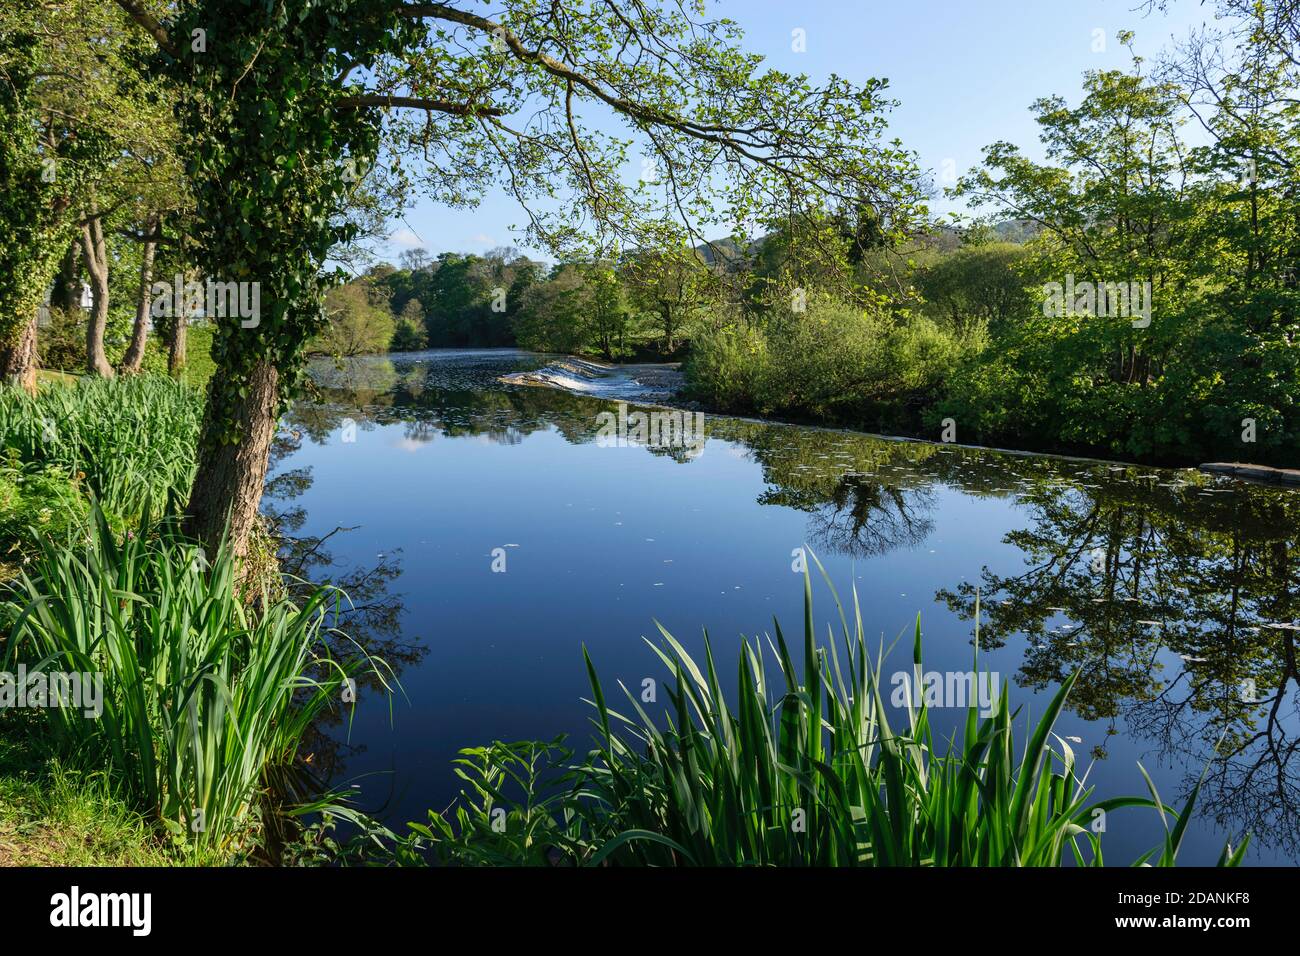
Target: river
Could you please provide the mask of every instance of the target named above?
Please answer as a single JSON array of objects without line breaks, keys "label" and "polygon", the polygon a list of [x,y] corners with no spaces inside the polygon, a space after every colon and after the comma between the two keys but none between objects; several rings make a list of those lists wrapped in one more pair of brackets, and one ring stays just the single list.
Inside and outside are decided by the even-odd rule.
[{"label": "river", "polygon": [[[811,548],[843,596],[855,584],[868,628],[888,645],[921,615],[927,670],[958,673],[971,669],[976,590],[981,595],[981,663],[1008,683],[1021,720],[1035,719],[1068,673],[1080,675],[1057,731],[1080,757],[1099,796],[1145,793],[1140,760],[1167,802],[1177,806],[1204,771],[1199,817],[1187,836],[1180,862],[1212,865],[1226,839],[1251,831],[1249,862],[1290,864],[1300,858],[1296,622],[1300,617],[1300,493],[1205,474],[886,439],[842,431],[705,416],[702,437],[682,430],[695,416],[662,422],[661,434],[639,434],[634,406],[617,402],[663,398],[661,379],[640,392],[628,378],[569,382],[576,392],[500,381],[502,376],[554,368],[556,358],[509,350],[438,351],[315,363],[316,396],[295,406],[277,445],[266,507],[302,542],[298,570],[344,582],[357,608],[348,625],[382,651],[402,685],[391,698],[365,685],[353,722],[335,725],[317,760],[336,785],[357,784],[360,806],[397,828],[449,803],[459,789],[451,764],[461,746],[563,735],[581,752],[591,740],[584,644],[607,686],[668,677],[645,641],[658,621],[695,653],[706,629],[724,671],[732,673],[741,637],[771,633],[774,616],[797,633],[803,609],[798,549]],[[1162,838],[1153,812],[1121,809],[1106,820],[1107,863],[1128,863]],[[823,630],[835,615],[827,588],[817,583],[815,613]],[[911,671],[909,638],[885,662],[884,673]],[[961,712],[949,707],[932,715],[941,731],[955,727]]]}]

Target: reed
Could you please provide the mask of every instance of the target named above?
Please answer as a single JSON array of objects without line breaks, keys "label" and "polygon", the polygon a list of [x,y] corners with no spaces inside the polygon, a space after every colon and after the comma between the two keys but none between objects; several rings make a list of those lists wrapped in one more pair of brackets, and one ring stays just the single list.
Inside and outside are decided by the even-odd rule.
[{"label": "reed", "polygon": [[58,750],[80,763],[102,768],[118,790],[181,843],[232,852],[250,845],[268,775],[292,761],[307,730],[325,711],[345,707],[343,687],[351,676],[367,669],[386,681],[383,665],[328,625],[341,593],[321,587],[299,605],[266,593],[260,602],[246,603],[236,589],[236,565],[227,547],[207,556],[166,522],[152,523],[146,511],[139,530],[118,540],[97,506],[85,536],[42,540],[38,554],[11,588],[8,604],[13,615],[5,655],[11,672],[20,661],[30,671],[98,674],[103,678],[102,713],[89,718],[77,707],[46,708],[46,725]]},{"label": "reed", "polygon": [[195,454],[202,410],[202,395],[196,389],[160,375],[140,375],[113,379],[83,378],[72,384],[46,384],[33,395],[18,389],[0,389],[0,456],[19,466],[54,470],[83,482],[107,511],[125,518],[138,518],[146,501],[165,502],[187,493],[197,464]]}]

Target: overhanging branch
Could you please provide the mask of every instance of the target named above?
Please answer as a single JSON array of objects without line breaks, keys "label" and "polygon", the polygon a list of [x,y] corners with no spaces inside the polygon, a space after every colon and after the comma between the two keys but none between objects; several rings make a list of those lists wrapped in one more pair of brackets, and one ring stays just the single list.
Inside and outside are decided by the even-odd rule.
[{"label": "overhanging branch", "polygon": [[118,4],[132,19],[155,39],[161,49],[174,58],[179,59],[179,50],[172,42],[165,28],[135,0],[115,0]]},{"label": "overhanging branch", "polygon": [[377,107],[412,108],[464,116],[486,115],[491,116],[503,116],[506,112],[500,108],[416,97],[375,94],[367,94],[340,98],[336,103],[339,108],[354,108]]}]

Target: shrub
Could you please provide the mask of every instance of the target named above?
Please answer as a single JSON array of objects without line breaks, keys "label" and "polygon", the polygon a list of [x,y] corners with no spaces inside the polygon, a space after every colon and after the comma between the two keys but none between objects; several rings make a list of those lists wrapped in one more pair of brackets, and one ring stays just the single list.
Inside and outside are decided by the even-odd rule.
[{"label": "shrub", "polygon": [[859,309],[832,301],[812,301],[805,312],[770,320],[761,326],[733,326],[716,333],[704,333],[695,339],[686,374],[695,397],[727,410],[813,419],[858,426],[908,428],[919,424],[919,409],[933,400],[940,385],[962,354],[980,347],[982,329],[964,333],[949,332],[923,316],[900,321],[880,311]]}]

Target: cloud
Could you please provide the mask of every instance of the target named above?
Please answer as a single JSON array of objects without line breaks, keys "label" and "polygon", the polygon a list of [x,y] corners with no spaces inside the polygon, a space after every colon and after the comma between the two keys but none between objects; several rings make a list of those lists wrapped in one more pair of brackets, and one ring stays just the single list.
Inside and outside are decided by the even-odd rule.
[{"label": "cloud", "polygon": [[483,233],[480,233],[470,237],[469,242],[488,245],[494,244],[493,238]]},{"label": "cloud", "polygon": [[414,452],[422,449],[428,445],[432,440],[432,438],[419,439],[419,438],[402,437],[391,442],[392,446],[400,450],[408,452]]},{"label": "cloud", "polygon": [[424,246],[424,242],[409,228],[399,228],[391,234],[388,238],[389,243],[402,248],[419,248]]}]

